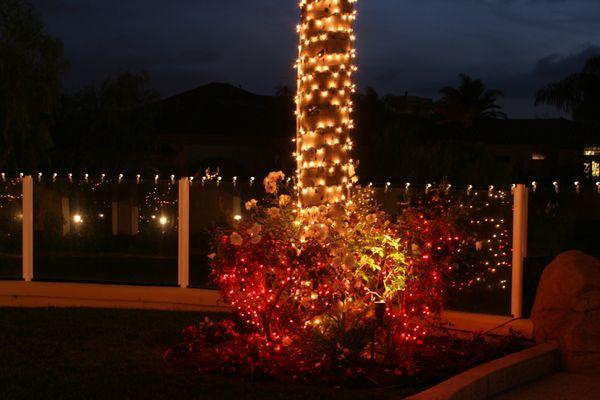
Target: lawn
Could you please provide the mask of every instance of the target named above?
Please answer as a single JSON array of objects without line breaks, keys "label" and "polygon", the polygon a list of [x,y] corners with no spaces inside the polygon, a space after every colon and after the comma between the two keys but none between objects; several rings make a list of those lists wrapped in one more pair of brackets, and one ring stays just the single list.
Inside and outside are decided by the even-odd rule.
[{"label": "lawn", "polygon": [[67,309],[22,309],[0,308],[0,399],[236,399],[351,399],[397,399],[416,392],[419,388],[358,389],[272,382],[246,381],[230,377],[198,374],[193,371],[175,367],[165,362],[162,357],[164,351],[179,342],[181,329],[203,317],[196,313],[124,310]]}]

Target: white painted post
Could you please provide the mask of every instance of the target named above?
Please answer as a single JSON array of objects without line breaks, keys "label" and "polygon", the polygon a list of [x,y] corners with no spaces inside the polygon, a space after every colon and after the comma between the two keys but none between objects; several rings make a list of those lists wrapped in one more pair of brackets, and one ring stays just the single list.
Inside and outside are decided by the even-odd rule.
[{"label": "white painted post", "polygon": [[189,223],[190,215],[189,208],[190,180],[187,178],[181,178],[179,182],[178,213],[178,283],[181,288],[187,288],[189,285]]},{"label": "white painted post", "polygon": [[524,184],[520,184],[515,187],[514,194],[513,217],[513,241],[512,264],[511,299],[511,313],[514,318],[521,318],[523,310],[523,284],[524,260],[527,255],[527,230],[528,208],[528,189]]},{"label": "white painted post", "polygon": [[22,276],[24,281],[28,282],[32,281],[33,277],[33,180],[31,176],[24,176],[22,179],[22,241]]}]

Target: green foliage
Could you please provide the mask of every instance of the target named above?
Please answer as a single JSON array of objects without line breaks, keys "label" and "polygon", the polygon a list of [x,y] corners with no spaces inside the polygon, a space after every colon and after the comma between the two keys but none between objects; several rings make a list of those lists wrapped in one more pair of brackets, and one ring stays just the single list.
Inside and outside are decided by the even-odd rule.
[{"label": "green foliage", "polygon": [[136,152],[154,149],[157,143],[153,128],[153,105],[159,97],[157,93],[149,89],[149,76],[145,73],[124,73],[114,78],[109,78],[97,87],[87,87],[74,94],[63,98],[64,107],[57,128],[59,142],[61,151],[56,159],[66,168],[77,170],[82,167],[106,171],[123,168],[127,164],[136,163],[140,168],[153,166],[145,159],[135,160]]},{"label": "green foliage", "polygon": [[561,81],[549,84],[545,87],[539,90],[536,95],[536,105],[543,104],[551,105],[562,111],[570,112],[574,120],[600,122],[600,55],[596,55],[588,59],[582,71],[568,76]]},{"label": "green foliage", "polygon": [[49,160],[49,150],[52,146],[52,137],[49,131],[60,103],[60,80],[67,67],[67,62],[63,55],[63,46],[61,41],[44,33],[43,23],[34,11],[30,2],[26,0],[3,0],[0,4],[0,168],[17,169],[35,169],[42,163]]},{"label": "green foliage", "polygon": [[448,87],[443,87],[440,91],[443,97],[438,108],[438,114],[448,123],[455,124],[464,128],[470,128],[474,126],[477,121],[486,118],[504,118],[507,116],[500,111],[501,107],[497,103],[498,98],[502,96],[502,92],[495,90],[488,90],[481,80],[472,78],[464,73],[459,75],[460,84],[458,88]]}]

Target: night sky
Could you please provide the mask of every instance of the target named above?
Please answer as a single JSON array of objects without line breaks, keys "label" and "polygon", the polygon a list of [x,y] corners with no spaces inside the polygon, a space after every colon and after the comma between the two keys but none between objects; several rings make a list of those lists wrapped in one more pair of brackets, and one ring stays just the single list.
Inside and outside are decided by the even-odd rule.
[{"label": "night sky", "polygon": [[[579,70],[588,56],[600,52],[600,0],[359,0],[358,10],[357,43],[360,88],[371,85],[380,93],[411,94],[436,98],[439,87],[455,84],[457,74],[464,72],[483,79],[489,87],[503,90],[506,96],[502,103],[511,117],[552,117],[558,114],[549,108],[533,108],[533,94],[538,87]],[[32,0],[45,21],[48,32],[62,39],[72,67],[65,80],[65,88],[74,90],[123,71],[149,71],[153,87],[165,97],[214,81],[227,82],[261,94],[273,94],[277,85],[294,83],[293,63],[296,53],[297,0]]]}]

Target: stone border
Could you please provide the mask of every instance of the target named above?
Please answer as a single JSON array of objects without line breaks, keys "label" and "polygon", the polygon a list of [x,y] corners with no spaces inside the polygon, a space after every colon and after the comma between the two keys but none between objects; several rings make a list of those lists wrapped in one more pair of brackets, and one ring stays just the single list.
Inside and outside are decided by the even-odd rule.
[{"label": "stone border", "polygon": [[483,400],[531,381],[558,371],[560,366],[560,356],[557,345],[553,343],[546,343],[506,356],[471,369],[453,377],[432,388],[406,399],[407,400]]}]

